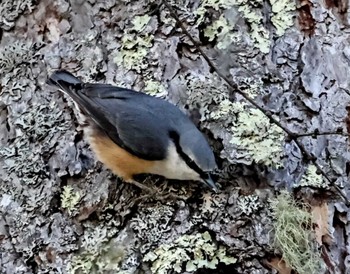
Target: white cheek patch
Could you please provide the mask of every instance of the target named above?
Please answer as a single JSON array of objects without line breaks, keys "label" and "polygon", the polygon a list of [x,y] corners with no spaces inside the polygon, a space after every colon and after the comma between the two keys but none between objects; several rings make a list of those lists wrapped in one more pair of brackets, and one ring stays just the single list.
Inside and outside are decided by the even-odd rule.
[{"label": "white cheek patch", "polygon": [[152,169],[152,173],[156,174],[161,175],[169,179],[186,180],[193,180],[197,181],[201,180],[199,174],[189,167],[186,163],[177,152],[175,146],[172,142],[169,147],[168,152],[166,159],[157,162]]}]

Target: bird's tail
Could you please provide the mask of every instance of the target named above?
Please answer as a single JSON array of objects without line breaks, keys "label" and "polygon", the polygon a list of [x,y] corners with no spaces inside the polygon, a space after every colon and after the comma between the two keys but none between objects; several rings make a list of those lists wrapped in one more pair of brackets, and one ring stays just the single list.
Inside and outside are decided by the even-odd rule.
[{"label": "bird's tail", "polygon": [[52,86],[55,86],[70,94],[72,90],[73,87],[79,85],[83,84],[83,82],[76,77],[70,73],[64,70],[57,70],[47,79],[46,83]]}]

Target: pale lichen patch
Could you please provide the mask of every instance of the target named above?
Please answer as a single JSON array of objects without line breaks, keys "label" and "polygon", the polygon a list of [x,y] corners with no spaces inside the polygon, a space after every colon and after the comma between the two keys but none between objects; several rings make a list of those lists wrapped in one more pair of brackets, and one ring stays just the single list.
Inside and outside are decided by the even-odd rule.
[{"label": "pale lichen patch", "polygon": [[285,138],[283,130],[275,124],[272,124],[269,120],[260,110],[252,108],[246,108],[244,112],[237,113],[237,118],[230,130],[233,135],[230,142],[237,147],[237,158],[244,157],[249,161],[279,168],[283,166],[282,162],[283,154],[283,149],[282,142]]},{"label": "pale lichen patch", "polygon": [[312,164],[310,164],[307,169],[305,173],[302,177],[301,181],[297,184],[293,185],[296,186],[304,187],[308,186],[320,188],[327,188],[328,186],[327,181],[326,183],[325,179],[322,174],[319,174],[316,166]]},{"label": "pale lichen patch", "polygon": [[99,227],[86,231],[82,239],[81,250],[77,255],[73,256],[67,267],[68,273],[74,274],[77,273],[109,273],[113,270],[113,273],[120,273],[121,269],[121,263],[126,257],[125,247],[110,239],[110,238],[116,231],[114,228],[109,230],[105,227]]},{"label": "pale lichen patch", "polygon": [[147,25],[151,18],[148,14],[141,16],[135,16],[132,21],[133,25],[134,25],[133,29],[138,32],[142,31],[146,25]]},{"label": "pale lichen patch", "polygon": [[239,35],[238,33],[233,31],[232,28],[227,20],[224,15],[221,15],[219,19],[215,21],[209,26],[204,30],[204,35],[209,38],[209,41],[213,41],[215,37],[216,39],[217,37],[217,47],[220,49],[226,49],[232,44],[239,41]]},{"label": "pale lichen patch", "polygon": [[122,38],[122,44],[121,48],[114,59],[114,62],[125,67],[127,69],[134,69],[139,72],[143,69],[147,68],[148,64],[146,63],[144,59],[148,53],[149,49],[152,45],[153,35],[142,35],[125,34]]},{"label": "pale lichen patch", "polygon": [[295,1],[283,0],[270,0],[270,2],[272,9],[272,15],[271,20],[276,29],[276,32],[277,36],[282,36],[288,28],[294,25],[294,14],[296,10],[296,5]]},{"label": "pale lichen patch", "polygon": [[248,196],[243,196],[238,198],[237,203],[238,206],[244,214],[249,215],[255,212],[261,207],[261,203],[259,201],[259,196],[255,195],[250,195]]},{"label": "pale lichen patch", "polygon": [[203,233],[198,233],[194,235],[185,235],[180,237],[170,244],[163,244],[153,251],[149,252],[144,256],[143,261],[152,263],[151,269],[153,273],[164,274],[169,273],[169,271],[174,271],[177,273],[184,273],[183,265],[185,265],[185,271],[191,273],[199,269],[204,268],[215,269],[218,263],[231,264],[236,263],[236,259],[228,254],[225,248],[214,243],[208,231]]},{"label": "pale lichen patch", "polygon": [[166,95],[167,94],[167,90],[166,89],[162,83],[153,79],[150,79],[145,81],[145,85],[144,89],[145,93],[155,96],[161,97]]},{"label": "pale lichen patch", "polygon": [[[282,161],[284,157],[283,146],[283,142],[285,135],[282,129],[276,125],[270,122],[263,112],[250,106],[246,103],[238,101],[234,102],[230,101],[224,86],[216,76],[202,80],[191,75],[184,79],[186,82],[189,93],[188,103],[192,106],[200,106],[201,119],[204,123],[213,122],[217,123],[221,130],[225,130],[224,136],[234,148],[232,154],[236,161],[241,161],[247,164],[256,163],[275,168],[279,168],[283,166]],[[256,96],[260,90],[258,85],[253,84],[249,91],[252,94]]]},{"label": "pale lichen patch", "polygon": [[115,63],[122,66],[126,69],[129,70],[133,69],[139,72],[142,70],[147,68],[149,64],[147,63],[145,59],[150,49],[153,45],[154,35],[147,30],[147,26],[150,22],[152,18],[148,15],[141,16],[135,16],[131,21],[131,25],[127,24],[127,26],[124,30],[124,33],[121,39],[121,45],[118,52],[115,57],[114,60]]},{"label": "pale lichen patch", "polygon": [[[269,31],[264,27],[263,22],[264,18],[261,11],[258,7],[262,4],[261,0],[250,1],[242,0],[220,1],[212,1],[208,0],[203,2],[197,10],[198,17],[197,24],[204,22],[206,11],[210,8],[217,10],[227,10],[235,7],[245,20],[246,20],[250,27],[250,36],[253,41],[255,46],[259,48],[264,53],[269,53],[270,44]],[[238,31],[234,31],[234,25],[230,25],[224,15],[221,15],[219,19],[215,21],[212,25],[206,28],[205,35],[211,39],[216,35],[218,39],[218,48],[225,49],[230,45],[240,40],[241,33],[235,33]]]},{"label": "pale lichen patch", "polygon": [[77,206],[81,198],[81,196],[79,192],[74,190],[73,187],[68,185],[63,188],[63,191],[61,195],[61,204],[62,208],[66,209],[70,215],[74,212],[78,211],[77,210],[76,206]]},{"label": "pale lichen patch", "polygon": [[[249,26],[249,34],[255,46],[263,53],[268,53],[270,50],[270,32],[264,21],[266,20],[261,8],[263,4],[263,0],[246,1],[248,0],[216,1],[207,0],[202,2],[196,12],[197,16],[197,24],[205,22],[206,12],[210,9],[223,12],[219,18],[206,27],[204,33],[212,42],[215,37],[217,38],[217,47],[220,49],[226,49],[232,44],[236,43],[241,39],[240,36],[245,35],[234,29],[234,20],[228,20],[226,11],[233,9],[237,9]],[[270,2],[272,7],[271,22],[276,27],[276,36],[282,36],[288,28],[293,25],[293,18],[296,7],[295,2],[286,0],[281,1],[271,0]]]}]

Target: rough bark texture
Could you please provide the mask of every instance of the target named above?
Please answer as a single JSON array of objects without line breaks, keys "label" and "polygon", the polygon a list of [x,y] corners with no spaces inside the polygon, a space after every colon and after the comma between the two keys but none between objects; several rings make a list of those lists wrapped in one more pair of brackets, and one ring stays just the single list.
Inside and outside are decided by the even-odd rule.
[{"label": "rough bark texture", "polygon": [[[286,188],[297,199],[308,203],[313,219],[301,219],[299,230],[315,232],[309,241],[321,249],[323,254],[313,253],[316,272],[321,273],[345,273],[350,267],[349,247],[350,219],[348,207],[335,191],[336,184],[349,199],[349,160],[348,137],[338,131],[350,132],[348,119],[350,46],[348,1],[230,0],[126,1],[5,0],[0,3],[0,232],[0,273],[277,273],[291,273],[291,269],[278,259],[282,257],[301,273],[306,270],[291,262],[281,240],[277,244],[273,237],[290,224],[281,225],[281,201],[274,199],[280,189]],[[181,198],[174,200],[144,199],[142,191],[122,182],[97,162],[84,139],[75,117],[72,101],[44,84],[48,74],[57,68],[64,68],[79,76],[85,81],[110,83],[135,89],[165,98],[189,113],[208,138],[215,151],[219,167],[214,177],[221,186],[221,193],[214,194],[191,182],[169,182],[157,177],[141,178],[145,184],[158,187],[160,195],[172,192]],[[287,208],[299,210],[291,201]],[[258,105],[247,102],[246,94]],[[291,134],[313,133],[297,137]],[[302,212],[296,211],[294,216],[304,216]]]}]

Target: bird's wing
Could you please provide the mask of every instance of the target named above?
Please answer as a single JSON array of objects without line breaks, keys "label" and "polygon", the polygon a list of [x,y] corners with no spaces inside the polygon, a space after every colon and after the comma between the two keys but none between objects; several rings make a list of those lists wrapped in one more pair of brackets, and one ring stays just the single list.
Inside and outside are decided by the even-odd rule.
[{"label": "bird's wing", "polygon": [[85,84],[73,75],[65,70],[58,70],[52,74],[47,83],[60,88],[71,97],[80,107],[83,112],[91,117],[102,130],[118,145],[133,154],[143,159],[156,160],[160,160],[165,159],[170,140],[169,136],[175,144],[179,154],[184,156],[189,165],[193,161],[204,171],[209,171],[214,169],[216,165],[214,156],[208,144],[203,136],[185,114],[173,105],[163,100],[140,93],[135,91],[104,84]]},{"label": "bird's wing", "polygon": [[162,119],[163,112],[168,109],[163,108],[164,103],[171,105],[170,103],[130,90],[101,84],[83,84],[80,90],[74,91],[75,98],[73,97],[84,111],[88,113],[90,116],[111,139],[118,145],[134,155],[147,160],[160,160],[165,159],[167,152],[167,148],[169,144],[167,128],[168,128],[167,122]]}]

